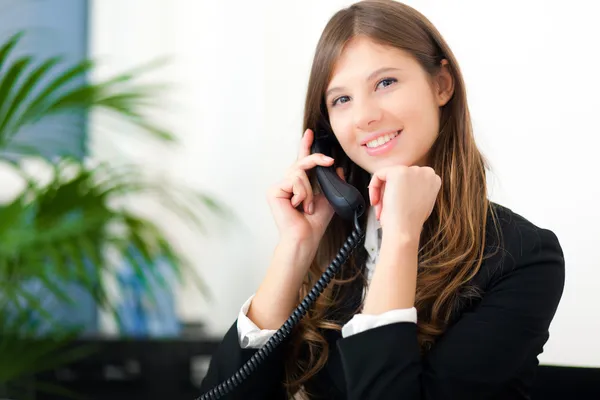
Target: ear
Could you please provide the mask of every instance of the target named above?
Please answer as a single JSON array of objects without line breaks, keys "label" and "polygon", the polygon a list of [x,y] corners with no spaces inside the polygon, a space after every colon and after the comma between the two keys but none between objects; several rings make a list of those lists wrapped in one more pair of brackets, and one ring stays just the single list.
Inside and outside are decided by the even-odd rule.
[{"label": "ear", "polygon": [[454,90],[454,80],[449,68],[449,64],[447,60],[443,59],[440,64],[440,69],[435,79],[435,94],[437,103],[441,107],[445,105],[451,98],[453,94]]}]

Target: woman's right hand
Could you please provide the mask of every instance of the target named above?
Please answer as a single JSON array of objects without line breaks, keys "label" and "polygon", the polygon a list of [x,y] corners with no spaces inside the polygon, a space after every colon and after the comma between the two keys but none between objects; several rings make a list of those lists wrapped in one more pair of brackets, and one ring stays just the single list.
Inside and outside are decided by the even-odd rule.
[{"label": "woman's right hand", "polygon": [[[314,194],[311,187],[306,171],[318,165],[328,167],[332,165],[335,160],[320,153],[309,154],[314,137],[312,130],[307,129],[302,139],[297,161],[289,168],[283,179],[268,190],[267,198],[280,235],[280,240],[308,244],[315,250],[334,214],[333,209],[323,194]],[[343,178],[342,168],[337,168],[338,175]],[[297,209],[300,204],[301,208]]]},{"label": "woman's right hand", "polygon": [[[303,136],[297,160],[287,171],[283,179],[268,190],[267,199],[280,235],[280,240],[275,249],[269,268],[248,309],[247,316],[259,329],[279,329],[287,319],[298,303],[298,295],[307,270],[310,266],[322,237],[334,214],[333,208],[322,194],[314,194],[306,172],[316,166],[331,167],[334,160],[321,154],[309,154],[314,136],[312,130],[307,130]],[[338,174],[342,176],[340,167]]]}]

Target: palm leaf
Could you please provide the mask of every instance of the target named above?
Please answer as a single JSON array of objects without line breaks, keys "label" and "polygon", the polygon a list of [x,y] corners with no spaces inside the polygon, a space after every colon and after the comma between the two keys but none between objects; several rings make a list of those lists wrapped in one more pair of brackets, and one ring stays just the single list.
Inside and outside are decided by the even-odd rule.
[{"label": "palm leaf", "polygon": [[[163,85],[146,85],[134,84],[134,80],[142,72],[163,61],[158,61],[95,84],[87,82],[86,77],[96,64],[90,60],[84,60],[74,65],[60,66],[63,57],[56,56],[39,61],[29,54],[18,59],[8,66],[0,78],[0,149],[8,147],[14,153],[24,155],[43,155],[42,149],[49,143],[28,141],[24,143],[15,143],[15,138],[23,129],[51,116],[81,112],[86,112],[93,109],[104,110],[113,113],[164,143],[174,142],[175,138],[170,132],[149,121],[143,110],[156,105],[161,93],[167,87]],[[24,33],[20,32],[11,37],[0,50],[0,69],[11,55]]]},{"label": "palm leaf", "polygon": [[[12,64],[7,72],[2,77],[0,81],[0,99],[3,99],[0,105],[0,115],[5,116],[1,119],[4,121],[8,115],[13,113],[15,108],[20,104],[13,101],[13,87],[25,70],[28,67],[32,60],[32,56],[25,56],[20,58]],[[10,137],[4,135],[3,140],[10,140]]]},{"label": "palm leaf", "polygon": [[24,32],[20,31],[11,36],[0,49],[0,72],[2,69],[4,64],[10,53],[24,34]]},{"label": "palm leaf", "polygon": [[3,114],[3,118],[0,122],[0,132],[4,132],[7,126],[11,121],[12,118],[20,107],[22,107],[28,97],[31,96],[31,93],[39,83],[43,77],[47,75],[50,70],[61,61],[62,57],[52,57],[38,65],[30,74],[19,88],[14,95],[14,97],[6,99],[5,102],[10,105],[6,112]]}]

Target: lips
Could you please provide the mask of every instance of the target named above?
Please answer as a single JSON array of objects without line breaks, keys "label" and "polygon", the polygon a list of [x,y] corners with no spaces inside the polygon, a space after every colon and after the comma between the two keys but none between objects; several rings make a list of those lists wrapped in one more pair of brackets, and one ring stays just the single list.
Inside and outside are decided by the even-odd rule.
[{"label": "lips", "polygon": [[367,153],[371,156],[379,156],[384,154],[388,152],[395,147],[396,143],[398,143],[398,138],[402,135],[402,130],[394,132],[388,132],[377,135],[372,135],[369,137],[364,139],[362,143]]},{"label": "lips", "polygon": [[398,132],[390,133],[380,136],[366,143],[367,148],[375,148],[385,144],[386,143],[392,140],[398,135],[399,135],[399,130]]},{"label": "lips", "polygon": [[402,131],[402,129],[398,130],[392,129],[394,130],[382,130],[375,132],[372,133],[364,137],[360,142],[361,145],[366,145],[367,143],[384,136],[397,134]]}]

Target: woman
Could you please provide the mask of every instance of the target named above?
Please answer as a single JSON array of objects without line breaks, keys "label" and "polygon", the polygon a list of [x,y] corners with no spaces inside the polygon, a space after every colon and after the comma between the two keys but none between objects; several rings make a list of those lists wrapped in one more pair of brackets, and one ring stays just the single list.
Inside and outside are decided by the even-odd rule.
[{"label": "woman", "polygon": [[[304,132],[299,157],[282,180],[267,195],[281,237],[266,276],[255,294],[244,304],[238,318],[215,353],[202,387],[203,393],[233,375],[284,322],[321,275],[353,228],[353,223],[340,219],[317,189],[312,167],[335,165],[341,177],[359,189],[371,205],[360,221],[367,237],[291,335],[227,398],[256,399],[318,398],[329,399],[527,399],[543,345],[563,291],[565,259],[555,233],[538,227],[512,211],[487,200],[485,164],[473,138],[463,79],[458,64],[446,42],[428,20],[408,6],[392,1],[364,1],[336,13],[325,28],[316,51],[305,105]],[[316,127],[328,126],[338,143],[332,159],[309,153]]]}]

